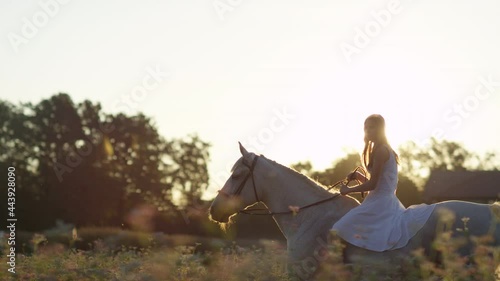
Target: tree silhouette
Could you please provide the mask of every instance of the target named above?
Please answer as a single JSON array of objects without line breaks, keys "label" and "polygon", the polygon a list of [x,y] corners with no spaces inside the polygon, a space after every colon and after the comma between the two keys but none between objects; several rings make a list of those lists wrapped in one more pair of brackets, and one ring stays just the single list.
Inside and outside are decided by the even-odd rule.
[{"label": "tree silhouette", "polygon": [[344,178],[358,166],[362,165],[361,164],[359,155],[355,153],[348,153],[345,157],[337,159],[332,162],[332,166],[327,168],[322,171],[313,170],[312,164],[308,161],[295,163],[289,166],[297,171],[304,174],[321,183],[325,185],[331,185]]},{"label": "tree silhouette", "polygon": [[199,205],[201,201],[202,192],[207,189],[209,180],[207,167],[209,156],[208,150],[209,144],[202,141],[196,134],[188,137],[185,141],[172,141],[168,142],[166,153],[168,160],[172,164],[165,167],[173,190],[179,191],[181,195],[178,204],[185,208],[188,206]]},{"label": "tree silhouette", "polygon": [[[158,134],[157,129],[151,119],[141,114],[134,116],[104,114],[100,105],[87,100],[77,104],[73,103],[69,95],[61,93],[41,101],[37,104],[23,103],[18,106],[0,100],[0,168],[6,170],[8,166],[16,167],[16,189],[17,213],[21,223],[20,229],[36,230],[52,226],[57,218],[80,226],[89,225],[121,226],[125,216],[136,206],[143,204],[151,205],[158,211],[170,213],[176,211],[178,206],[172,200],[172,190],[184,190],[181,197],[187,206],[191,200],[198,200],[208,181],[207,165],[209,144],[202,141],[195,135],[185,139],[166,140]],[[4,206],[8,201],[1,199]]]},{"label": "tree silhouette", "polygon": [[419,188],[422,188],[430,174],[434,170],[447,170],[451,171],[472,170],[491,170],[498,169],[498,162],[494,153],[490,152],[483,156],[468,150],[461,144],[456,142],[445,140],[439,140],[432,138],[429,145],[423,146],[419,146],[412,142],[408,142],[400,147],[399,150],[401,160],[401,171],[413,181],[416,183]]}]

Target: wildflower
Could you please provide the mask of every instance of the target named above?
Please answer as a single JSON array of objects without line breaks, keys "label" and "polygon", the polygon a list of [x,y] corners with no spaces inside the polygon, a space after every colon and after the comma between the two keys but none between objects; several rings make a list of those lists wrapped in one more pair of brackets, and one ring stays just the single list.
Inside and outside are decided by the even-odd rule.
[{"label": "wildflower", "polygon": [[77,240],[78,238],[77,228],[76,230],[75,226],[72,230],[72,236],[73,240]]},{"label": "wildflower", "polygon": [[468,232],[467,222],[471,219],[468,217],[464,217],[461,219],[464,225],[464,228],[463,229],[459,228],[455,229],[459,232]]}]

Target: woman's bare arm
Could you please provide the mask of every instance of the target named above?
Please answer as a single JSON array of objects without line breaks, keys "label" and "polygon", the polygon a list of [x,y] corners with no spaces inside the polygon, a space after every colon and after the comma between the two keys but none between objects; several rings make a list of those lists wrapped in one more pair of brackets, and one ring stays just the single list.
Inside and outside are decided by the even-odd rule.
[{"label": "woman's bare arm", "polygon": [[340,190],[342,194],[345,194],[355,192],[362,192],[374,190],[381,175],[383,166],[389,158],[389,151],[384,145],[384,148],[380,148],[376,149],[374,153],[373,164],[373,171],[371,175],[370,179],[361,184],[354,187],[348,187]]}]

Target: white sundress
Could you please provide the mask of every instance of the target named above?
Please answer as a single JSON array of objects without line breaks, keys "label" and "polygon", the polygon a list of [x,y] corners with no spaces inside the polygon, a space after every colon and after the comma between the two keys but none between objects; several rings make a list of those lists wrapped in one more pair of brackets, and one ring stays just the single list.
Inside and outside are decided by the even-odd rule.
[{"label": "white sundress", "polygon": [[435,208],[434,204],[430,205],[424,204],[415,205],[405,208],[396,196],[396,192],[398,179],[398,169],[394,154],[389,148],[390,156],[382,169],[382,173],[375,189],[369,192],[362,203],[351,210],[333,225],[331,229],[337,233],[337,235],[349,243],[359,247],[374,251],[380,252],[388,250],[392,250],[404,247],[408,242],[424,225]]}]

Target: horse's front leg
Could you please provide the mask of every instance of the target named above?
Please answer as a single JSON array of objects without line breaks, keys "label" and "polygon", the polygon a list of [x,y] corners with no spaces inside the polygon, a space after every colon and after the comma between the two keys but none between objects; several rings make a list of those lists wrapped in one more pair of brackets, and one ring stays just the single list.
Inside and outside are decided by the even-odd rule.
[{"label": "horse's front leg", "polygon": [[327,259],[328,253],[327,239],[325,238],[319,237],[312,241],[306,241],[293,245],[289,245],[287,269],[289,275],[297,279],[295,280],[312,280],[323,262]]}]

